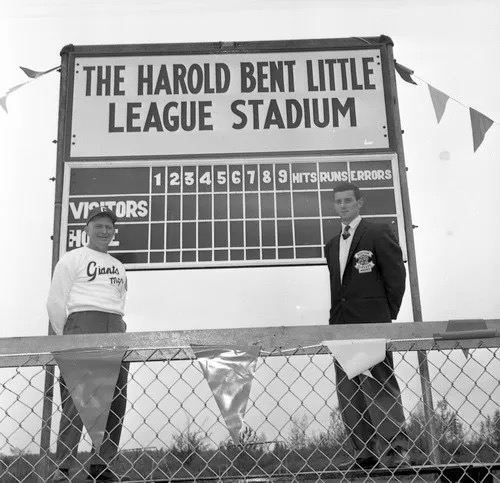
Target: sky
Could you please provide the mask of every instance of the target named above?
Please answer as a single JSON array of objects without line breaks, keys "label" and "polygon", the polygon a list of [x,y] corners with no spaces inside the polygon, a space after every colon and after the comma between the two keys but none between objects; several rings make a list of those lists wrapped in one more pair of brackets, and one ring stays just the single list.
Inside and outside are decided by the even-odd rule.
[{"label": "sky", "polygon": [[[500,221],[496,211],[500,203],[498,184],[500,177],[500,93],[497,86],[500,72],[500,4],[495,0],[470,1],[330,0],[287,1],[281,0],[227,1],[79,0],[0,0],[0,94],[28,79],[18,66],[44,71],[60,64],[59,51],[66,45],[241,41],[355,37],[387,35],[393,39],[395,60],[414,70],[417,76],[459,102],[450,100],[441,122],[438,126],[426,83],[417,79],[418,87],[398,80],[398,92],[413,223],[419,227],[414,230],[419,284],[424,321],[500,317],[500,265],[497,257]],[[54,71],[14,92],[8,99],[8,114],[0,110],[0,252],[3,256],[0,285],[2,337],[47,335],[46,297],[50,284],[55,183],[49,180],[55,176],[59,75]],[[326,266],[155,271],[129,273],[129,291],[125,319],[131,332],[232,327],[248,327],[328,324],[329,284]],[[468,106],[496,121],[474,154]],[[408,289],[398,321],[413,320]]]}]

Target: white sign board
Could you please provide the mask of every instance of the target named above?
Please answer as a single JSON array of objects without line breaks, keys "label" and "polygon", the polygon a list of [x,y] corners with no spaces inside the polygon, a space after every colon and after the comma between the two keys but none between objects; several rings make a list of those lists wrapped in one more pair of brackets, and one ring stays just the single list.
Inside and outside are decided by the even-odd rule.
[{"label": "white sign board", "polygon": [[125,157],[267,153],[369,150],[389,148],[381,50],[372,49],[294,51],[288,52],[178,54],[172,55],[75,55],[70,117],[70,158]]}]

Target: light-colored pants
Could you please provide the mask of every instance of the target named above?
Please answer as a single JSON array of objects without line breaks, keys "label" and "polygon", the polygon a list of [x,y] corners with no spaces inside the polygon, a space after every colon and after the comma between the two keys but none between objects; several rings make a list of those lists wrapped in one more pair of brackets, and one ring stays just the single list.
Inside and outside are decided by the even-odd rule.
[{"label": "light-colored pants", "polygon": [[[93,451],[91,463],[107,465],[117,454],[127,402],[127,380],[129,363],[122,363],[118,378],[102,444],[98,455]],[[78,446],[80,441],[83,424],[64,381],[61,376],[60,383],[62,412],[57,446],[56,459],[59,468],[69,468],[72,461],[76,461]],[[84,312],[76,312],[69,315],[62,334],[69,335],[101,333],[121,333],[126,332],[126,325],[120,315],[95,311],[88,311]]]},{"label": "light-colored pants", "polygon": [[335,360],[335,367],[339,404],[342,418],[357,457],[378,456],[391,448],[407,451],[408,447],[408,438],[404,430],[405,420],[402,404],[400,389],[394,373],[392,353],[387,351],[385,360],[370,369],[373,378],[362,375],[349,380],[339,364]]}]

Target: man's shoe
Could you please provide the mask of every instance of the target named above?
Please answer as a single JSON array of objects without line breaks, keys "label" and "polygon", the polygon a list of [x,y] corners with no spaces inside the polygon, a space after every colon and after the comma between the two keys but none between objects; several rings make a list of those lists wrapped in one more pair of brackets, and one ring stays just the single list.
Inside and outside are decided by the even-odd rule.
[{"label": "man's shoe", "polygon": [[89,474],[87,477],[87,481],[99,482],[113,482],[130,481],[131,479],[126,476],[120,476],[115,473],[110,469],[100,465],[91,465],[89,469]]},{"label": "man's shoe", "polygon": [[387,453],[381,458],[380,462],[379,467],[396,468],[402,468],[410,466],[411,464],[409,456],[408,451],[401,448],[392,448],[387,451]]},{"label": "man's shoe", "polygon": [[366,457],[357,457],[356,459],[337,465],[337,469],[343,471],[369,470],[375,468],[379,461],[375,456],[370,456]]},{"label": "man's shoe", "polygon": [[71,481],[70,477],[69,476],[69,469],[60,468],[58,469],[57,469],[53,476],[52,480],[52,483],[66,483]]}]

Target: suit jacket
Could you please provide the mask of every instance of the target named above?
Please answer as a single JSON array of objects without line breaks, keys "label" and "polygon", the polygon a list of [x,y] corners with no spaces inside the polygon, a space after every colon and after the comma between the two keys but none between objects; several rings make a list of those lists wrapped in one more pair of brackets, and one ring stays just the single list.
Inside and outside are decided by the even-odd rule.
[{"label": "suit jacket", "polygon": [[345,324],[379,322],[389,322],[397,317],[404,293],[406,272],[402,258],[402,252],[392,228],[388,224],[374,223],[362,219],[354,234],[347,261],[342,281],[340,279],[339,252],[340,234],[331,239],[325,246],[325,254],[330,274],[331,302],[330,317],[329,324]]}]

